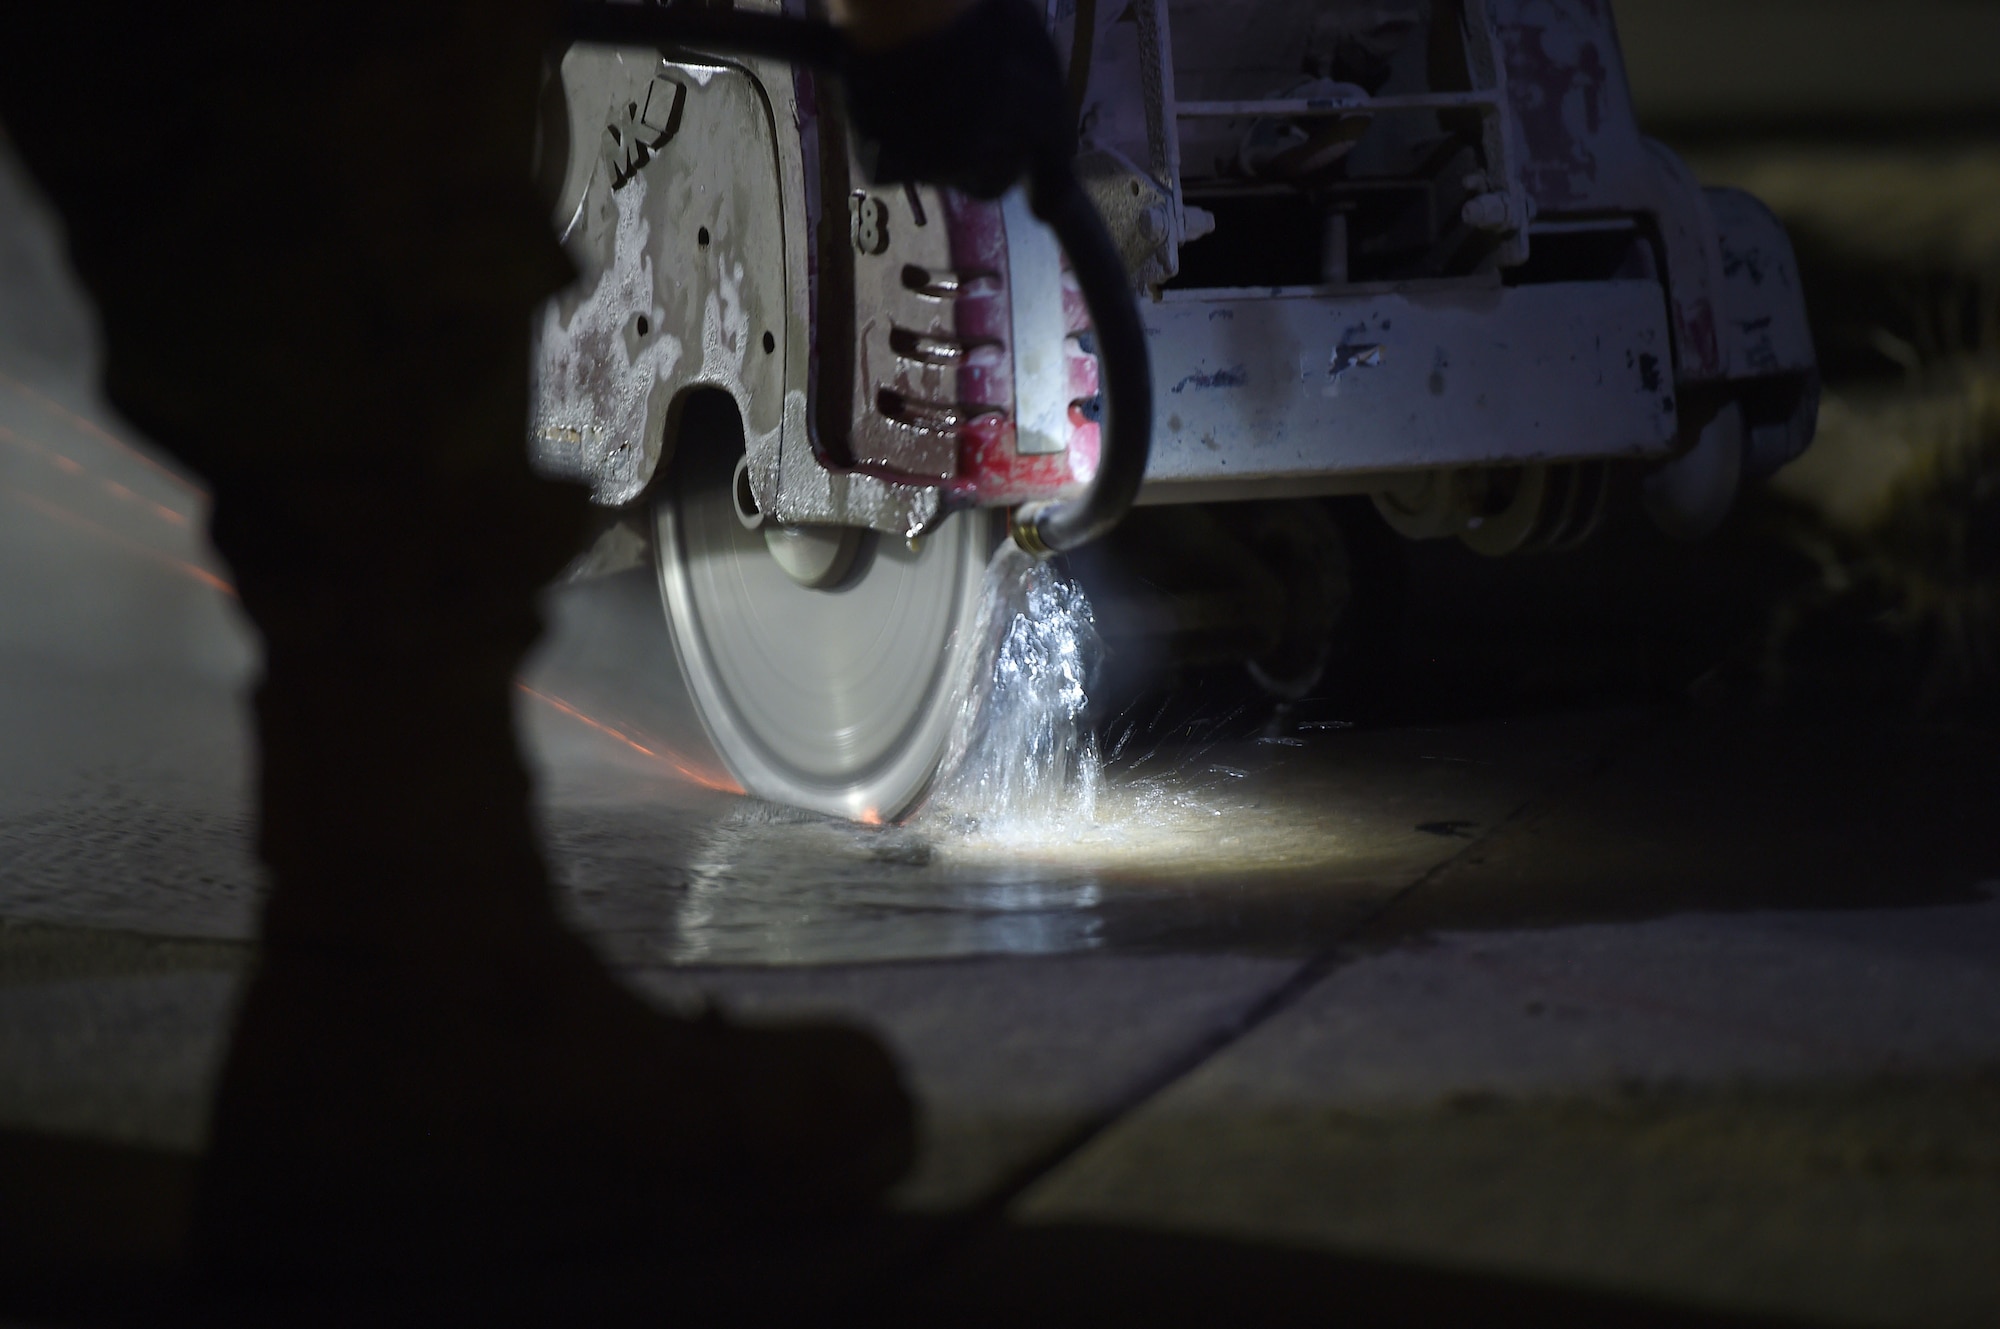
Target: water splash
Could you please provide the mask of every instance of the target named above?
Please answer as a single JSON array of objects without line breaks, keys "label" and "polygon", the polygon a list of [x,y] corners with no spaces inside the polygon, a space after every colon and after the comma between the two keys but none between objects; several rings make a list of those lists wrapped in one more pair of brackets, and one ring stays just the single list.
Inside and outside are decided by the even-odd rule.
[{"label": "water splash", "polygon": [[923,845],[923,863],[1026,873],[995,882],[1003,888],[984,904],[999,913],[1088,910],[1100,900],[1103,869],[1142,867],[1151,872],[1247,862],[1249,852],[1295,865],[1324,854],[1328,838],[1316,819],[1288,818],[1282,805],[1270,803],[1256,776],[1273,760],[1250,755],[1286,750],[1252,745],[1219,762],[1218,741],[1240,711],[1188,713],[1169,697],[1150,718],[1121,715],[1106,725],[1113,747],[1101,753],[1094,726],[1086,723],[1089,686],[1104,648],[1085,592],[1052,564],[1036,562],[1009,544],[1000,548],[987,568],[972,631],[978,634],[955,682],[958,708],[940,777],[925,808],[900,830]]},{"label": "water splash", "polygon": [[1088,685],[1102,649],[1089,601],[1080,587],[1049,563],[1034,560],[1008,542],[997,551],[986,572],[974,631],[979,633],[978,648],[966,655],[968,672],[956,694],[961,698],[940,780],[924,818],[961,836],[989,840],[1036,840],[1093,826],[1103,768],[1095,737],[1084,722]]}]

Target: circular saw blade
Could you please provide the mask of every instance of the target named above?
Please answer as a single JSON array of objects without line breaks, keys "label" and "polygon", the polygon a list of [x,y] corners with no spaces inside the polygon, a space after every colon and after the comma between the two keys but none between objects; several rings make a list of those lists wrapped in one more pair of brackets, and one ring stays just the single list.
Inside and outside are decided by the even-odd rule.
[{"label": "circular saw blade", "polygon": [[729,449],[688,440],[671,489],[656,505],[656,546],[663,596],[677,652],[700,718],[731,773],[753,794],[783,803],[859,820],[892,820],[922,797],[948,744],[967,634],[958,630],[973,614],[995,527],[990,513],[955,514],[913,551],[900,539],[867,532],[850,571],[834,586],[813,590],[794,581],[768,550],[763,532],[740,521],[731,489],[736,459]]}]

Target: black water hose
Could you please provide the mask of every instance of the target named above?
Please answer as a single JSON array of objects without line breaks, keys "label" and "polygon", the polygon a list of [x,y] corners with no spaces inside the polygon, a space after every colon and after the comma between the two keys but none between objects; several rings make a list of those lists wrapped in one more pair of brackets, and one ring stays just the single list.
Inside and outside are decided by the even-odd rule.
[{"label": "black water hose", "polygon": [[1074,499],[1024,505],[1013,514],[1008,527],[1016,545],[1039,557],[1075,549],[1110,532],[1133,506],[1147,469],[1152,429],[1152,393],[1150,359],[1143,326],[1125,264],[1097,209],[1079,183],[1071,162],[1064,160],[1048,171],[1037,170],[1030,194],[1034,211],[1051,227],[1068,256],[1091,317],[1100,371],[1103,412],[1098,467],[1083,494]]},{"label": "black water hose", "polygon": [[838,30],[824,21],[761,12],[709,7],[694,0],[676,4],[632,3],[619,0],[572,0],[567,9],[567,35],[576,42],[621,45],[682,45],[720,52],[752,55],[834,70],[842,64],[846,46]]},{"label": "black water hose", "polygon": [[[1069,260],[1093,322],[1104,407],[1098,468],[1082,494],[1073,499],[1025,505],[1011,516],[1010,533],[1018,546],[1039,557],[1075,549],[1111,531],[1132,506],[1148,466],[1152,428],[1151,358],[1125,264],[1098,211],[1078,181],[1071,158],[1038,162],[1032,174],[1030,200],[1034,212],[1052,229]],[[575,41],[622,45],[677,45],[765,57],[837,71],[845,64],[845,38],[825,21],[683,3],[666,5],[594,0],[570,0],[568,34]]]}]

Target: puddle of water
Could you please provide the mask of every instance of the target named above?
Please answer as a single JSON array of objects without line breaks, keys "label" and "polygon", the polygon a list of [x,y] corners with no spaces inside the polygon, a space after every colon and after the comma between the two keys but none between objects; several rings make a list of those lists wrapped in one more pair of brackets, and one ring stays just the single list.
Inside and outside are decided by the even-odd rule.
[{"label": "puddle of water", "polygon": [[[1291,874],[1353,855],[1358,846],[1323,808],[1325,771],[1315,775],[1305,739],[1266,744],[1239,734],[1238,714],[1161,704],[1108,719],[1090,713],[1090,686],[1102,647],[1085,592],[1056,568],[1006,549],[989,564],[970,658],[944,776],[918,816],[899,825],[860,825],[745,800],[672,804],[603,790],[565,804],[556,826],[557,852],[580,916],[594,933],[620,937],[621,954],[685,964],[858,962],[973,954],[1058,954],[1095,950],[1118,918],[1145,932],[1148,902],[1194,900],[1212,888],[1234,895],[1260,875]],[[1304,774],[1303,802],[1286,791]]]}]

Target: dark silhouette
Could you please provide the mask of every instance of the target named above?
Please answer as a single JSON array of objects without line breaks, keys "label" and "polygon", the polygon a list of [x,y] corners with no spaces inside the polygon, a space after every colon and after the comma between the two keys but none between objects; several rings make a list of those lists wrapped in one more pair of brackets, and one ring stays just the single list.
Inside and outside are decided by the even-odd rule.
[{"label": "dark silhouette", "polygon": [[572,275],[531,184],[529,162],[540,83],[562,10],[546,0],[370,0],[344,7],[115,2],[11,6],[0,20],[0,115],[65,222],[74,265],[103,319],[106,388],[113,403],[212,489],[212,534],[265,648],[254,708],[259,742],[260,851],[272,878],[259,960],[225,1069],[197,1201],[196,1256],[212,1274],[268,1279],[379,1267],[440,1267],[648,1236],[686,1223],[811,1218],[866,1207],[908,1165],[913,1110],[889,1056],[870,1036],[839,1026],[754,1030],[658,1013],[619,986],[556,917],[511,722],[512,677],[539,629],[534,597],[576,551],[587,515],[583,493],[531,474],[523,445],[530,313]]}]

